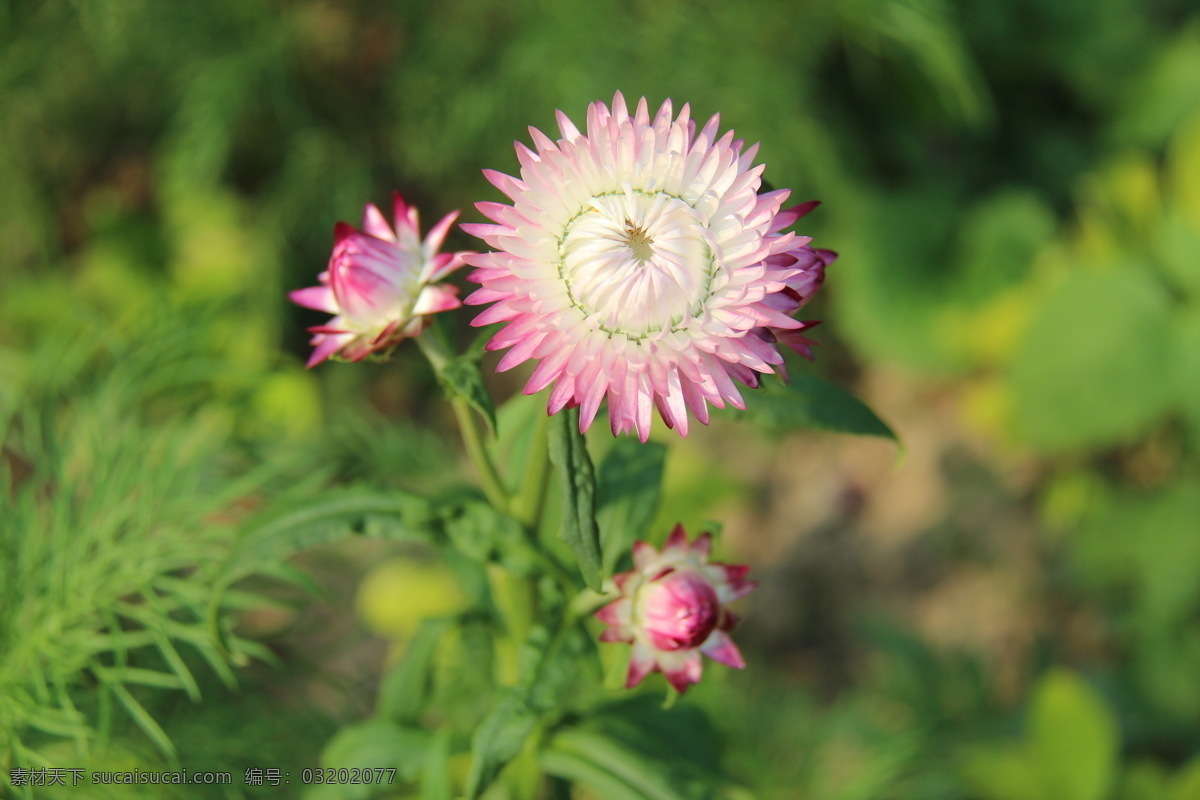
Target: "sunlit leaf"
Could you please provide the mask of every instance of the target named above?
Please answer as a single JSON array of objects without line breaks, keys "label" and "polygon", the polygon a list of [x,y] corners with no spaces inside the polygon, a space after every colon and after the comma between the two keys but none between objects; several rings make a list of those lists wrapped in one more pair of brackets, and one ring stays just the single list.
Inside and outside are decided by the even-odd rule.
[{"label": "sunlit leaf", "polygon": [[823,379],[809,375],[794,375],[787,384],[777,384],[767,380],[759,390],[745,392],[746,412],[749,417],[770,427],[780,429],[812,429],[843,433],[878,436],[897,440],[894,432],[864,403],[845,390]]},{"label": "sunlit leaf", "polygon": [[563,410],[551,420],[550,443],[550,459],[558,470],[563,499],[563,519],[561,536],[575,554],[587,585],[594,590],[599,590],[601,569],[599,531],[596,520],[595,498],[596,486],[593,468],[585,440],[578,427],[579,409]]},{"label": "sunlit leaf", "polygon": [[1028,743],[1032,760],[1041,776],[1046,797],[1058,800],[1101,800],[1106,797],[1116,775],[1118,742],[1116,724],[1112,714],[1101,699],[1077,676],[1065,671],[1052,671],[1041,680],[1036,689],[1030,712]]}]

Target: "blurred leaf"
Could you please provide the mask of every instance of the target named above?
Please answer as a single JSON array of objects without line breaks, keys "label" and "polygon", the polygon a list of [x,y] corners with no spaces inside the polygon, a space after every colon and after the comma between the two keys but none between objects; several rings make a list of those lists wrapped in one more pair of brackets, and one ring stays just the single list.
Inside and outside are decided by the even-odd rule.
[{"label": "blurred leaf", "polygon": [[668,764],[603,733],[582,729],[569,729],[556,734],[542,752],[541,757],[544,768],[548,773],[587,784],[607,798],[635,798],[639,800],[695,800],[718,797],[718,790],[701,779],[684,777]]},{"label": "blurred leaf", "polygon": [[1004,190],[971,207],[965,215],[957,235],[958,249],[957,267],[960,273],[953,278],[957,291],[953,307],[973,306],[992,297],[999,290],[1020,282],[1026,275],[1038,249],[1056,233],[1056,220],[1053,212],[1038,195],[1030,191]]},{"label": "blurred leaf", "polygon": [[1194,758],[1171,778],[1169,790],[1167,796],[1167,800],[1200,800],[1200,758]]},{"label": "blurred leaf", "polygon": [[[424,498],[395,490],[380,492],[361,489],[327,490],[310,501],[290,504],[285,511],[272,513],[267,519],[257,519],[247,525],[223,568],[223,580],[230,582],[251,573],[263,565],[281,561],[304,549],[342,539],[369,528],[378,535],[401,541],[430,541],[436,534],[429,504]],[[370,525],[377,518],[395,520],[395,525]]]},{"label": "blurred leaf", "polygon": [[119,701],[131,718],[163,755],[174,760],[177,756],[175,748],[169,737],[161,726],[145,708],[129,691],[122,683],[120,676],[113,675],[109,670],[98,666],[93,668],[93,672],[100,680],[106,689]]},{"label": "blurred leaf", "polygon": [[1020,425],[1032,444],[1046,451],[1109,445],[1129,440],[1161,416],[1172,402],[1170,382],[1163,379],[1170,372],[1168,338],[1168,307],[1166,297],[1148,271],[1126,268],[1106,272],[1075,272],[1047,298],[1034,319],[1015,357],[1011,373]]},{"label": "blurred leaf", "polygon": [[885,437],[898,441],[893,431],[864,403],[845,390],[820,378],[809,375],[794,375],[787,384],[781,385],[766,380],[758,391],[746,392],[746,414],[756,421],[774,429],[814,429],[835,432]]},{"label": "blurred leaf", "polygon": [[1167,791],[1168,779],[1162,767],[1152,762],[1136,762],[1126,768],[1121,780],[1121,788],[1117,795],[1122,800],[1170,800]]},{"label": "blurred leaf", "polygon": [[[321,768],[374,770],[396,768],[397,781],[412,782],[418,780],[423,770],[433,737],[425,730],[405,727],[385,720],[374,719],[346,726],[333,737],[322,752],[320,762]],[[330,783],[308,788],[305,793],[306,800],[364,800],[379,793],[379,785],[371,783]]]},{"label": "blurred leaf", "polygon": [[1042,678],[1035,692],[1030,713],[1028,742],[1032,759],[1042,779],[1045,797],[1057,800],[1101,800],[1107,796],[1116,774],[1118,742],[1116,724],[1112,714],[1102,700],[1077,675],[1057,669]]},{"label": "blurred leaf", "polygon": [[443,526],[449,539],[462,554],[481,563],[498,562],[516,574],[527,576],[535,574],[536,556],[532,552],[521,524],[508,515],[497,510],[487,502],[470,498],[445,504],[439,510]]},{"label": "blurred leaf", "polygon": [[632,438],[618,438],[599,466],[596,486],[596,518],[599,529],[603,555],[603,577],[611,576],[621,558],[629,553],[634,539],[646,537],[658,503],[663,477],[667,448],[655,442],[642,443]]},{"label": "blurred leaf", "polygon": [[1200,518],[1200,489],[1186,481],[1151,494],[1123,493],[1096,499],[1087,517],[1085,526],[1073,543],[1076,562],[1096,587],[1107,594],[1119,587],[1132,587],[1132,598],[1137,620],[1143,631],[1173,630],[1175,625],[1188,617],[1200,595],[1200,586],[1193,578],[1200,570],[1200,538],[1196,534],[1196,520]]},{"label": "blurred leaf", "polygon": [[878,72],[889,77],[900,71],[914,71],[939,99],[946,116],[961,124],[975,126],[988,122],[993,112],[987,86],[961,36],[941,3],[918,0],[870,0],[866,2],[843,2],[836,7],[843,20],[843,27],[848,38],[858,45],[856,55],[870,54],[887,58],[886,66]]},{"label": "blurred leaf", "polygon": [[599,532],[596,519],[595,498],[596,486],[592,463],[587,451],[586,441],[579,431],[579,413],[577,408],[562,411],[552,418],[549,445],[550,460],[558,469],[563,500],[563,518],[561,536],[577,557],[581,571],[589,588],[599,591],[601,570]]},{"label": "blurred leaf", "polygon": [[693,706],[680,706],[666,711],[657,697],[643,694],[598,707],[580,724],[556,732],[540,753],[544,768],[550,774],[585,783],[603,797],[669,800],[726,796],[724,789],[731,784],[719,767],[721,743],[712,723],[704,712]]},{"label": "blurred leaf", "polygon": [[[1169,191],[1179,213],[1193,234],[1200,229],[1200,97],[1197,97],[1197,112],[1174,132],[1170,144],[1168,168]],[[1200,269],[1196,262],[1196,253],[1193,249],[1191,264],[1192,285],[1195,285],[1195,276]],[[1200,70],[1200,36],[1194,45],[1196,67]]]},{"label": "blurred leaf", "polygon": [[420,800],[453,800],[453,783],[450,773],[450,763],[451,731],[446,727],[434,734],[432,745],[428,749],[420,786]]},{"label": "blurred leaf", "polygon": [[1026,748],[1022,745],[993,745],[974,749],[967,755],[960,768],[965,779],[974,791],[987,800],[1052,800],[1052,796],[1047,795],[1040,781],[1040,776],[1033,766]]},{"label": "blurred leaf", "polygon": [[527,691],[515,688],[504,691],[497,702],[476,730],[472,738],[472,762],[467,784],[466,797],[470,800],[479,797],[494,780],[501,770],[521,752],[541,717],[540,713],[530,706]]},{"label": "blurred leaf", "polygon": [[383,720],[399,723],[417,723],[427,698],[430,674],[438,644],[452,623],[445,619],[425,619],[415,635],[409,643],[404,657],[385,674],[380,687],[376,713]]},{"label": "blurred leaf", "polygon": [[543,628],[535,628],[520,651],[521,673],[518,685],[501,691],[487,715],[477,728],[472,738],[472,760],[467,783],[466,798],[473,800],[485,791],[504,767],[521,753],[529,736],[543,719],[561,708],[563,694],[576,683],[576,665],[582,652],[573,626],[563,626],[552,636]]},{"label": "blurred leaf", "polygon": [[1129,103],[1115,121],[1117,135],[1142,144],[1158,145],[1191,112],[1200,106],[1200,86],[1194,78],[1200,71],[1200,32],[1194,24],[1172,40],[1161,43],[1149,53],[1151,57],[1126,94]]}]

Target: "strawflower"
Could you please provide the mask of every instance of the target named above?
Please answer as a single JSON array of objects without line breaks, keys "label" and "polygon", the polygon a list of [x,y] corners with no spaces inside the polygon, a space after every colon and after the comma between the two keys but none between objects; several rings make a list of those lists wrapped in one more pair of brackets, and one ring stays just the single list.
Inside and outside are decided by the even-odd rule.
[{"label": "strawflower", "polygon": [[633,643],[626,685],[631,689],[653,671],[661,671],[680,694],[702,678],[702,654],[731,667],[743,669],[744,660],[728,633],[738,621],[726,604],[756,588],[756,583],[745,580],[747,566],[709,563],[711,536],[706,532],[689,544],[684,528],[677,524],[660,552],[645,542],[634,543],[634,570],[613,576],[621,597],[596,612],[596,617],[609,626],[600,636],[601,641]]},{"label": "strawflower", "polygon": [[334,227],[335,245],[326,271],[319,275],[320,285],[291,292],[288,297],[299,305],[336,315],[324,324],[310,328],[314,350],[306,366],[311,367],[336,354],[350,361],[358,361],[375,352],[388,350],[406,338],[418,335],[429,322],[432,314],[461,307],[457,287],[435,283],[464,264],[465,252],[438,253],[447,233],[459,214],[455,211],[442,218],[422,241],[419,231],[417,209],[405,203],[399,192],[393,194],[395,228],[389,224],[381,211],[371,203],[366,206],[362,231],[342,221]]},{"label": "strawflower", "polygon": [[810,357],[813,343],[799,333],[814,324],[790,317],[819,288],[833,253],[809,247],[810,238],[782,232],[816,203],[782,209],[788,190],[759,193],[763,165],[753,166],[757,145],[747,148],[729,132],[719,137],[717,115],[698,131],[686,104],[676,118],[669,99],[651,119],[643,97],[632,116],[620,92],[610,108],[599,101],[589,106],[585,135],[560,111],[557,116],[561,137],[557,142],[531,127],[534,150],[517,143],[520,178],[485,169],[485,175],[513,204],[483,202],[476,207],[496,224],[464,224],[462,229],[484,240],[494,251],[465,258],[476,270],[469,278],[482,286],[465,300],[470,305],[492,304],[472,324],[507,323],[489,342],[489,349],[508,349],[496,368],[503,371],[531,359],[539,362],[524,390],[531,395],[551,385],[548,413],[579,405],[581,431],[589,427],[605,397],[613,435],[632,431],[646,441],[655,407],[665,423],[686,437],[690,413],[707,425],[708,406],[745,408],[735,380],[751,387],[783,364],[779,343]]}]

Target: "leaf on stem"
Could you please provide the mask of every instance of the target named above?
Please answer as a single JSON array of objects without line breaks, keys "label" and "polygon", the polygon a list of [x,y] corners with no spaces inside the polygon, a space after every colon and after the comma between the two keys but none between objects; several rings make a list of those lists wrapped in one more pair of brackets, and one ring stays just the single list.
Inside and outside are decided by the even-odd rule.
[{"label": "leaf on stem", "polygon": [[472,761],[467,783],[466,796],[469,800],[477,798],[490,786],[502,769],[522,752],[530,735],[546,717],[562,707],[563,693],[577,683],[575,667],[586,644],[582,637],[573,636],[578,630],[574,625],[567,623],[552,637],[545,628],[535,628],[522,648],[520,659],[522,665],[520,684],[502,691],[491,710],[478,727],[472,739]]},{"label": "leaf on stem", "polygon": [[587,586],[599,592],[601,586],[601,567],[599,530],[596,519],[596,485],[594,472],[583,435],[579,431],[579,412],[577,408],[558,413],[552,418],[549,445],[550,458],[559,472],[563,499],[563,519],[561,536],[576,555]]},{"label": "leaf on stem", "polygon": [[425,705],[430,675],[438,643],[450,625],[450,619],[428,619],[423,621],[409,645],[404,659],[386,674],[381,685],[376,713],[382,719],[400,723],[416,723]]},{"label": "leaf on stem", "polygon": [[815,429],[833,432],[884,437],[899,442],[894,432],[864,402],[845,390],[816,376],[806,375],[794,375],[788,384],[782,385],[766,381],[758,391],[745,393],[747,416],[775,429]]}]

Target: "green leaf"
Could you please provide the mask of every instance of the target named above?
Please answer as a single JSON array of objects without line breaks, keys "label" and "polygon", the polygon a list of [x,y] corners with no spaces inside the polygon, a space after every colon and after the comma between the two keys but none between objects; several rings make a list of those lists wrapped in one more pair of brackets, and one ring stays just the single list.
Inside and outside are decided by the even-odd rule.
[{"label": "green leaf", "polygon": [[967,754],[960,766],[960,770],[966,782],[978,796],[987,800],[1050,800],[1039,780],[1038,772],[1031,766],[1031,758],[1024,745],[1003,744],[975,748]]},{"label": "green leaf", "polygon": [[716,789],[702,780],[683,776],[668,763],[654,758],[608,735],[595,731],[578,728],[559,732],[543,751],[542,758],[547,772],[569,779],[587,782],[606,797],[646,800],[698,800],[717,796]]},{"label": "green leaf", "polygon": [[[431,743],[432,736],[424,730],[402,726],[385,720],[373,719],[343,727],[329,742],[320,756],[321,768],[346,769],[396,769],[397,781],[415,782],[421,775]],[[328,784],[306,793],[306,800],[364,800],[377,794],[380,787],[376,784],[362,783],[358,784]]]},{"label": "green leaf", "polygon": [[580,725],[558,730],[541,751],[543,766],[548,773],[587,784],[604,798],[656,798],[670,800],[725,797],[724,789],[731,783],[719,767],[720,742],[711,722],[702,710],[686,705],[666,711],[656,697],[641,694],[596,708]]},{"label": "green leaf", "polygon": [[551,421],[549,448],[550,459],[558,469],[563,500],[563,519],[561,536],[577,557],[586,585],[599,592],[601,586],[601,572],[599,531],[596,520],[595,501],[596,486],[593,466],[587,451],[586,442],[578,427],[579,413],[576,408],[558,413]]},{"label": "green leaf", "polygon": [[1124,268],[1103,272],[1075,272],[1048,297],[1037,314],[1015,356],[1011,374],[1018,419],[1030,443],[1046,451],[1105,446],[1131,440],[1165,413],[1173,400],[1168,332],[1169,308],[1165,294],[1147,269]]},{"label": "green leaf", "polygon": [[436,733],[426,755],[426,760],[420,783],[420,796],[422,800],[453,800],[453,782],[450,774],[451,732],[448,728],[443,728]]},{"label": "green leaf", "polygon": [[1177,774],[1172,777],[1169,793],[1169,800],[1197,800],[1200,796],[1200,758],[1193,758],[1188,764],[1181,768]]},{"label": "green leaf", "polygon": [[468,777],[466,797],[472,800],[484,792],[504,767],[521,753],[529,737],[542,720],[562,706],[563,694],[577,683],[576,666],[587,643],[574,626],[562,627],[552,638],[542,627],[534,628],[519,654],[521,677],[517,686],[502,691],[490,711],[477,728],[472,740],[472,761]]},{"label": "green leaf", "polygon": [[759,390],[745,392],[747,415],[771,428],[780,429],[814,429],[844,433],[884,437],[898,441],[896,435],[866,404],[843,389],[818,377],[809,375],[796,375],[785,385],[766,380]]},{"label": "green leaf", "polygon": [[642,443],[632,438],[617,439],[599,467],[596,488],[596,518],[599,529],[603,555],[603,578],[612,574],[622,556],[630,551],[633,541],[640,536],[644,537],[654,515],[659,499],[667,449],[663,445],[653,442]]},{"label": "green leaf", "polygon": [[436,520],[427,500],[418,496],[394,490],[383,492],[354,489],[325,492],[308,502],[290,506],[287,511],[254,521],[245,527],[241,536],[220,570],[208,608],[209,629],[219,644],[219,616],[224,593],[233,582],[255,572],[277,566],[294,554],[310,547],[343,539],[355,533],[397,541],[430,541],[438,536]]},{"label": "green leaf", "polygon": [[956,236],[957,246],[956,268],[953,276],[955,307],[980,304],[1002,289],[1023,280],[1037,250],[1053,237],[1055,230],[1055,214],[1039,196],[1031,191],[1004,189],[984,199],[965,212]]},{"label": "green leaf", "polygon": [[1103,702],[1077,675],[1057,669],[1047,674],[1037,686],[1030,714],[1029,744],[1033,762],[1041,776],[1047,796],[1060,800],[1101,800],[1108,795],[1115,776],[1118,743],[1115,719]]},{"label": "green leaf", "polygon": [[488,424],[491,431],[497,431],[496,413],[491,397],[483,382],[477,356],[468,353],[451,359],[437,371],[439,379],[448,393],[462,397],[474,409],[479,413]]},{"label": "green leaf", "polygon": [[473,756],[467,783],[466,797],[471,800],[478,797],[495,779],[501,770],[521,752],[528,737],[533,731],[542,715],[530,705],[527,691],[519,688],[512,688],[503,692],[498,701],[477,728],[472,740]]},{"label": "green leaf", "polygon": [[384,676],[380,689],[376,712],[379,717],[388,721],[402,723],[416,723],[427,699],[429,678],[438,644],[450,626],[450,619],[428,619],[423,621],[409,644],[407,654]]},{"label": "green leaf", "polygon": [[177,756],[174,746],[167,734],[149,712],[134,697],[111,671],[103,667],[97,666],[92,670],[103,684],[120,703],[135,723],[167,758],[174,760]]},{"label": "green leaf", "polygon": [[439,510],[446,535],[457,550],[466,556],[482,563],[499,562],[515,574],[528,577],[536,574],[536,562],[521,526],[515,519],[497,510],[490,504],[472,497],[465,500],[449,502]]},{"label": "green leaf", "polygon": [[309,502],[291,506],[285,513],[252,523],[242,535],[224,567],[224,581],[231,581],[249,574],[267,563],[281,562],[298,552],[314,546],[339,540],[368,529],[377,536],[400,541],[427,541],[434,537],[434,517],[426,500],[418,496],[394,490],[383,492],[354,489],[325,492]]}]

